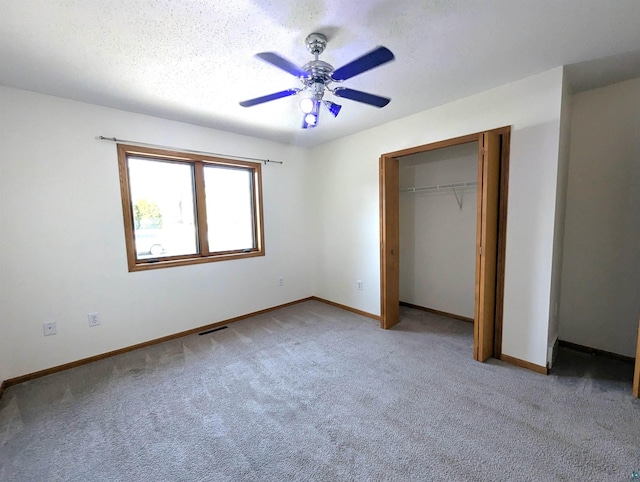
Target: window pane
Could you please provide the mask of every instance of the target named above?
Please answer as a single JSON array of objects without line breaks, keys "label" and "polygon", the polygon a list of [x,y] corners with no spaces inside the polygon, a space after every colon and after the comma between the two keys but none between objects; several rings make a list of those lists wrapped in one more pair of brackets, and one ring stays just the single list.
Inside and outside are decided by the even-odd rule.
[{"label": "window pane", "polygon": [[134,231],[137,259],[143,259],[194,254],[198,252],[194,210],[193,177],[193,170],[190,164],[159,161],[133,157],[129,157],[128,162]]},{"label": "window pane", "polygon": [[216,252],[250,249],[255,248],[253,209],[253,178],[251,169],[222,167],[209,165],[204,167],[204,172],[209,252]]}]

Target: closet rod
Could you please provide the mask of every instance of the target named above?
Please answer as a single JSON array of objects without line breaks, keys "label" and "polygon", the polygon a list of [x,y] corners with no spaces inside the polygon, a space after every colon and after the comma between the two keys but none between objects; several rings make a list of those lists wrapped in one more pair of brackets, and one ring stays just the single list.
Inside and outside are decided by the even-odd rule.
[{"label": "closet rod", "polygon": [[477,187],[477,181],[471,181],[469,182],[454,183],[448,184],[443,184],[427,186],[413,187],[404,188],[400,189],[400,192],[433,192],[448,189],[462,189],[470,187]]},{"label": "closet rod", "polygon": [[241,156],[208,152],[206,151],[200,151],[161,145],[120,139],[113,137],[97,136],[96,138],[100,140],[126,144],[138,146],[172,150],[172,151],[188,153],[221,157],[243,160],[261,162],[265,164],[270,163],[283,164],[283,161],[276,161],[268,159],[256,158]]}]

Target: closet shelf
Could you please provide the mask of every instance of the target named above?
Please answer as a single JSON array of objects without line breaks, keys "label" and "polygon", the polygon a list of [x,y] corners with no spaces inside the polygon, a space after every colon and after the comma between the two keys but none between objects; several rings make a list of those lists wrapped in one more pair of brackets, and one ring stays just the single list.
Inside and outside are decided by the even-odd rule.
[{"label": "closet shelf", "polygon": [[413,187],[404,188],[400,189],[400,192],[409,192],[413,193],[422,192],[433,192],[451,189],[463,189],[477,186],[477,182],[472,181],[470,182],[466,182],[447,184],[443,184],[427,186]]},{"label": "closet shelf", "polygon": [[412,187],[400,189],[400,192],[419,193],[433,193],[451,190],[455,196],[458,205],[461,211],[463,205],[462,192],[458,196],[458,191],[460,191],[477,186],[477,181],[471,181],[467,182],[434,185],[428,186]]}]

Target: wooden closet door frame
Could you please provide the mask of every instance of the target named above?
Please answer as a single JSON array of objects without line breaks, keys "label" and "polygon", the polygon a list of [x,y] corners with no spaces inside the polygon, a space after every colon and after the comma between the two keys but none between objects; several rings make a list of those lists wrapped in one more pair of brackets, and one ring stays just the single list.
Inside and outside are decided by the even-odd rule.
[{"label": "wooden closet door frame", "polygon": [[[380,328],[389,329],[399,322],[399,158],[405,156],[478,141],[478,151],[480,157],[484,132],[492,132],[501,136],[500,172],[500,186],[498,224],[498,250],[496,264],[496,294],[494,332],[494,346],[493,355],[496,359],[501,357],[505,259],[506,245],[506,231],[510,138],[511,126],[505,126],[500,128],[476,133],[380,155],[380,171],[379,175],[380,193],[380,286],[381,309]],[[474,354],[479,344],[478,330],[474,330]],[[476,251],[476,258],[480,255]]]},{"label": "wooden closet door frame", "polygon": [[476,248],[476,274],[474,320],[474,359],[483,362],[494,355],[495,349],[495,314],[497,306],[496,302],[498,238],[499,213],[500,175],[500,154],[501,150],[500,135],[494,132],[484,132],[481,137],[478,160]]}]

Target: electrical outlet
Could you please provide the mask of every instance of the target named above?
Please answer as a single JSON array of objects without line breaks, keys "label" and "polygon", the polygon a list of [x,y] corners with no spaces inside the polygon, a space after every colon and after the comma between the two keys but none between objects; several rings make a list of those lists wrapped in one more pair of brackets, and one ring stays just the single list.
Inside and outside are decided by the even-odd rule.
[{"label": "electrical outlet", "polygon": [[100,321],[99,314],[96,312],[92,313],[87,314],[88,322],[89,326],[92,327],[100,325]]},{"label": "electrical outlet", "polygon": [[363,281],[359,280],[357,280],[357,289],[361,291],[363,290]]},{"label": "electrical outlet", "polygon": [[279,280],[278,285],[280,286],[284,286],[284,277],[280,277]]},{"label": "electrical outlet", "polygon": [[55,321],[51,321],[49,322],[44,322],[43,324],[43,328],[44,336],[56,335],[57,333],[57,326]]}]

